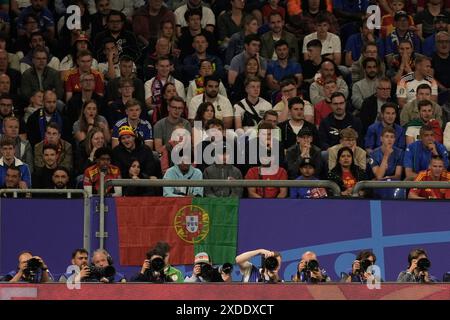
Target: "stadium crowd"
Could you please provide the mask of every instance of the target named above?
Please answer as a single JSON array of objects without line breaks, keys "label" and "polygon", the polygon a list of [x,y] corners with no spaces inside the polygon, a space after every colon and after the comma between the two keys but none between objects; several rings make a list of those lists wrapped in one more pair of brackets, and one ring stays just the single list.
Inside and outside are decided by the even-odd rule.
[{"label": "stadium crowd", "polygon": [[[0,187],[8,189],[42,188],[46,189],[83,188],[92,194],[98,193],[101,170],[107,178],[156,179],[226,179],[295,180],[326,179],[338,183],[343,197],[352,195],[355,183],[364,180],[448,181],[450,138],[449,105],[450,67],[449,1],[367,0],[272,0],[188,1],[167,0],[14,0],[0,2]],[[247,196],[251,198],[321,198],[327,196],[327,190],[320,188],[184,188],[111,188],[106,192],[115,195],[214,196]],[[416,199],[450,199],[449,189],[411,189],[407,196]],[[361,193],[364,197],[393,198],[402,191],[383,190]],[[374,25],[366,10],[372,3],[381,7],[380,26]],[[190,161],[197,148],[204,153],[213,149],[213,162]],[[173,153],[190,144],[178,162],[174,162]],[[254,146],[261,146],[265,152],[252,160]],[[279,165],[275,171],[267,171],[276,161]]]}]

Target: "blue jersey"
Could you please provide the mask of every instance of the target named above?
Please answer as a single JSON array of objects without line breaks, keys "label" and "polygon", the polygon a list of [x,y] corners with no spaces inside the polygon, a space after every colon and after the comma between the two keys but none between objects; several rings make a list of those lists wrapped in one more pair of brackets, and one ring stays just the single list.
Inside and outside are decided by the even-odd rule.
[{"label": "blue jersey", "polygon": [[[381,121],[377,121],[369,126],[365,138],[365,148],[374,149],[381,146],[381,134],[384,127]],[[406,145],[405,138],[405,129],[397,124],[394,124],[393,127],[395,131],[396,140],[394,145],[398,148],[404,150]]]},{"label": "blue jersey", "polygon": [[[137,127],[133,128],[134,132],[140,136],[144,141],[147,141],[153,139],[153,135],[152,128],[151,124],[148,121],[140,119],[139,121],[140,121]],[[119,138],[119,131],[120,127],[125,126],[131,126],[128,122],[128,118],[124,118],[120,120],[114,125],[113,130],[112,137],[117,138]]]},{"label": "blue jersey", "polygon": [[[404,168],[411,168],[413,172],[417,172],[428,169],[429,165],[432,155],[431,151],[423,145],[422,141],[419,140],[414,142],[407,146],[404,157]],[[448,168],[449,164],[448,153],[444,145],[438,142],[435,142],[437,152],[443,159],[445,168]]]},{"label": "blue jersey", "polygon": [[[385,176],[391,176],[395,175],[395,171],[397,166],[403,166],[404,151],[396,147],[393,147],[393,153],[389,156],[388,161],[388,166],[385,173]],[[371,168],[375,167],[380,166],[384,155],[381,146],[372,152],[369,157],[369,164]]]}]

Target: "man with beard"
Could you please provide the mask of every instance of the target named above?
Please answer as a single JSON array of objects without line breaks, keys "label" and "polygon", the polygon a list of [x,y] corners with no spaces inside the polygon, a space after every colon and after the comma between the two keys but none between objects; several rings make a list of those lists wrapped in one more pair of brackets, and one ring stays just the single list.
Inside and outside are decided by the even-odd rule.
[{"label": "man with beard", "polygon": [[215,117],[223,121],[226,129],[232,128],[233,122],[233,108],[228,98],[218,93],[219,91],[220,79],[215,75],[210,76],[206,76],[204,81],[205,85],[205,93],[201,95],[198,95],[192,98],[189,104],[189,114],[188,116],[189,120],[193,120],[195,118],[199,105],[203,102],[211,102],[215,109]]},{"label": "man with beard", "polygon": [[[60,277],[59,282],[67,283],[68,281],[71,282],[74,280],[82,281],[89,277],[89,269],[88,265],[89,259],[89,254],[87,250],[83,248],[77,248],[72,254],[71,265],[67,268],[67,272]],[[74,274],[75,278],[73,280],[72,277]]]},{"label": "man with beard", "polygon": [[269,60],[276,60],[276,43],[281,40],[285,41],[288,48],[288,59],[289,55],[293,60],[298,61],[299,57],[299,53],[298,42],[294,35],[284,30],[285,22],[279,12],[272,12],[269,16],[269,24],[271,31],[267,32],[261,38],[261,56],[262,56]]},{"label": "man with beard", "polygon": [[288,44],[285,40],[280,40],[275,43],[275,50],[274,50],[277,59],[268,65],[267,74],[267,84],[269,88],[275,91],[281,89],[280,82],[288,77],[295,77],[297,85],[297,87],[300,87],[303,79],[302,73],[302,69],[299,63],[294,60],[295,59],[289,60],[290,56],[289,52],[290,48]]},{"label": "man with beard", "polygon": [[33,187],[40,189],[49,189],[53,187],[53,182],[52,180],[53,174],[58,164],[57,160],[58,158],[58,150],[56,146],[52,144],[48,144],[43,147],[43,153],[42,157],[44,166],[42,167],[37,167],[33,175],[32,179],[33,183]]},{"label": "man with beard", "polygon": [[359,114],[364,100],[369,97],[376,93],[376,88],[378,83],[377,78],[378,71],[379,67],[378,62],[375,58],[370,58],[370,57],[363,60],[363,67],[365,71],[365,77],[357,82],[353,84],[352,93],[352,104],[355,109],[354,114]]},{"label": "man with beard", "polygon": [[67,189],[71,187],[70,184],[70,178],[69,171],[65,168],[61,166],[57,166],[59,167],[56,167],[53,173],[52,178],[54,189]]}]

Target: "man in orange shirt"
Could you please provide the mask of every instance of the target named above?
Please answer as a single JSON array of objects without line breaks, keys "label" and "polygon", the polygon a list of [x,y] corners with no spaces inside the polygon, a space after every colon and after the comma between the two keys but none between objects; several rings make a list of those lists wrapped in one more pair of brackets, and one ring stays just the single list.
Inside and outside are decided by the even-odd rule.
[{"label": "man in orange shirt", "polygon": [[[430,165],[428,170],[421,171],[417,176],[414,181],[445,181],[450,182],[450,173],[446,171],[443,159],[439,156],[433,156],[431,160]],[[422,189],[414,188],[410,190],[408,198],[411,199],[450,199],[450,183],[449,188],[443,189],[429,189],[431,188]]]}]

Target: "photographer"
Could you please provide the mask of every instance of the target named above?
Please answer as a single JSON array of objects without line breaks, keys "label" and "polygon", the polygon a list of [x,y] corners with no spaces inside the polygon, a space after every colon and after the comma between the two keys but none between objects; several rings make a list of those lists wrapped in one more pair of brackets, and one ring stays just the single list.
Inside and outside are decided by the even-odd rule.
[{"label": "photographer", "polygon": [[[270,283],[283,282],[278,272],[281,266],[282,258],[280,253],[275,251],[271,251],[264,249],[258,249],[251,251],[245,252],[237,256],[235,261],[239,265],[242,276],[242,282],[266,282]],[[261,255],[261,268],[258,268],[252,264],[249,260],[258,255]]]},{"label": "photographer", "polygon": [[106,250],[102,249],[97,249],[92,256],[91,263],[90,267],[85,265],[81,271],[89,272],[87,273],[90,274],[81,281],[86,282],[100,282],[105,283],[126,282],[125,276],[121,273],[117,272],[113,266],[113,262],[112,258]]},{"label": "photographer", "polygon": [[220,273],[218,269],[213,268],[211,261],[207,253],[201,252],[196,255],[194,261],[194,266],[192,275],[184,279],[184,283],[205,282],[231,282],[231,275],[229,274]]},{"label": "photographer", "polygon": [[165,282],[183,282],[182,272],[180,271],[169,264],[169,252],[170,248],[167,242],[158,242],[155,247],[146,254],[147,258],[144,262],[140,273],[133,277],[130,281],[137,282],[154,282],[158,283]]},{"label": "photographer", "polygon": [[396,282],[412,282],[423,283],[438,282],[438,280],[433,276],[429,274],[429,270],[431,263],[427,256],[426,250],[420,249],[414,249],[409,253],[408,257],[408,261],[409,265],[407,270],[400,272]]},{"label": "photographer", "polygon": [[67,268],[67,272],[60,277],[59,282],[66,283],[71,278],[74,273],[75,275],[75,282],[81,282],[86,280],[89,276],[89,265],[88,267],[89,254],[87,250],[83,248],[79,248],[74,250],[72,254],[71,265]]},{"label": "photographer", "polygon": [[352,269],[350,273],[343,280],[346,282],[357,282],[365,284],[370,279],[375,279],[370,269],[371,266],[375,264],[376,260],[376,256],[372,251],[368,250],[363,250],[357,255],[356,259],[352,264]]},{"label": "photographer", "polygon": [[306,251],[302,256],[297,268],[297,273],[292,277],[292,281],[295,282],[320,283],[318,282],[330,282],[331,278],[329,277],[324,269],[321,269],[315,253],[311,251]]},{"label": "photographer", "polygon": [[53,278],[48,269],[48,268],[42,258],[35,256],[29,251],[25,251],[20,253],[18,259],[18,266],[17,270],[12,271],[8,273],[5,277],[3,277],[2,281],[17,282],[44,283],[53,281]]}]

